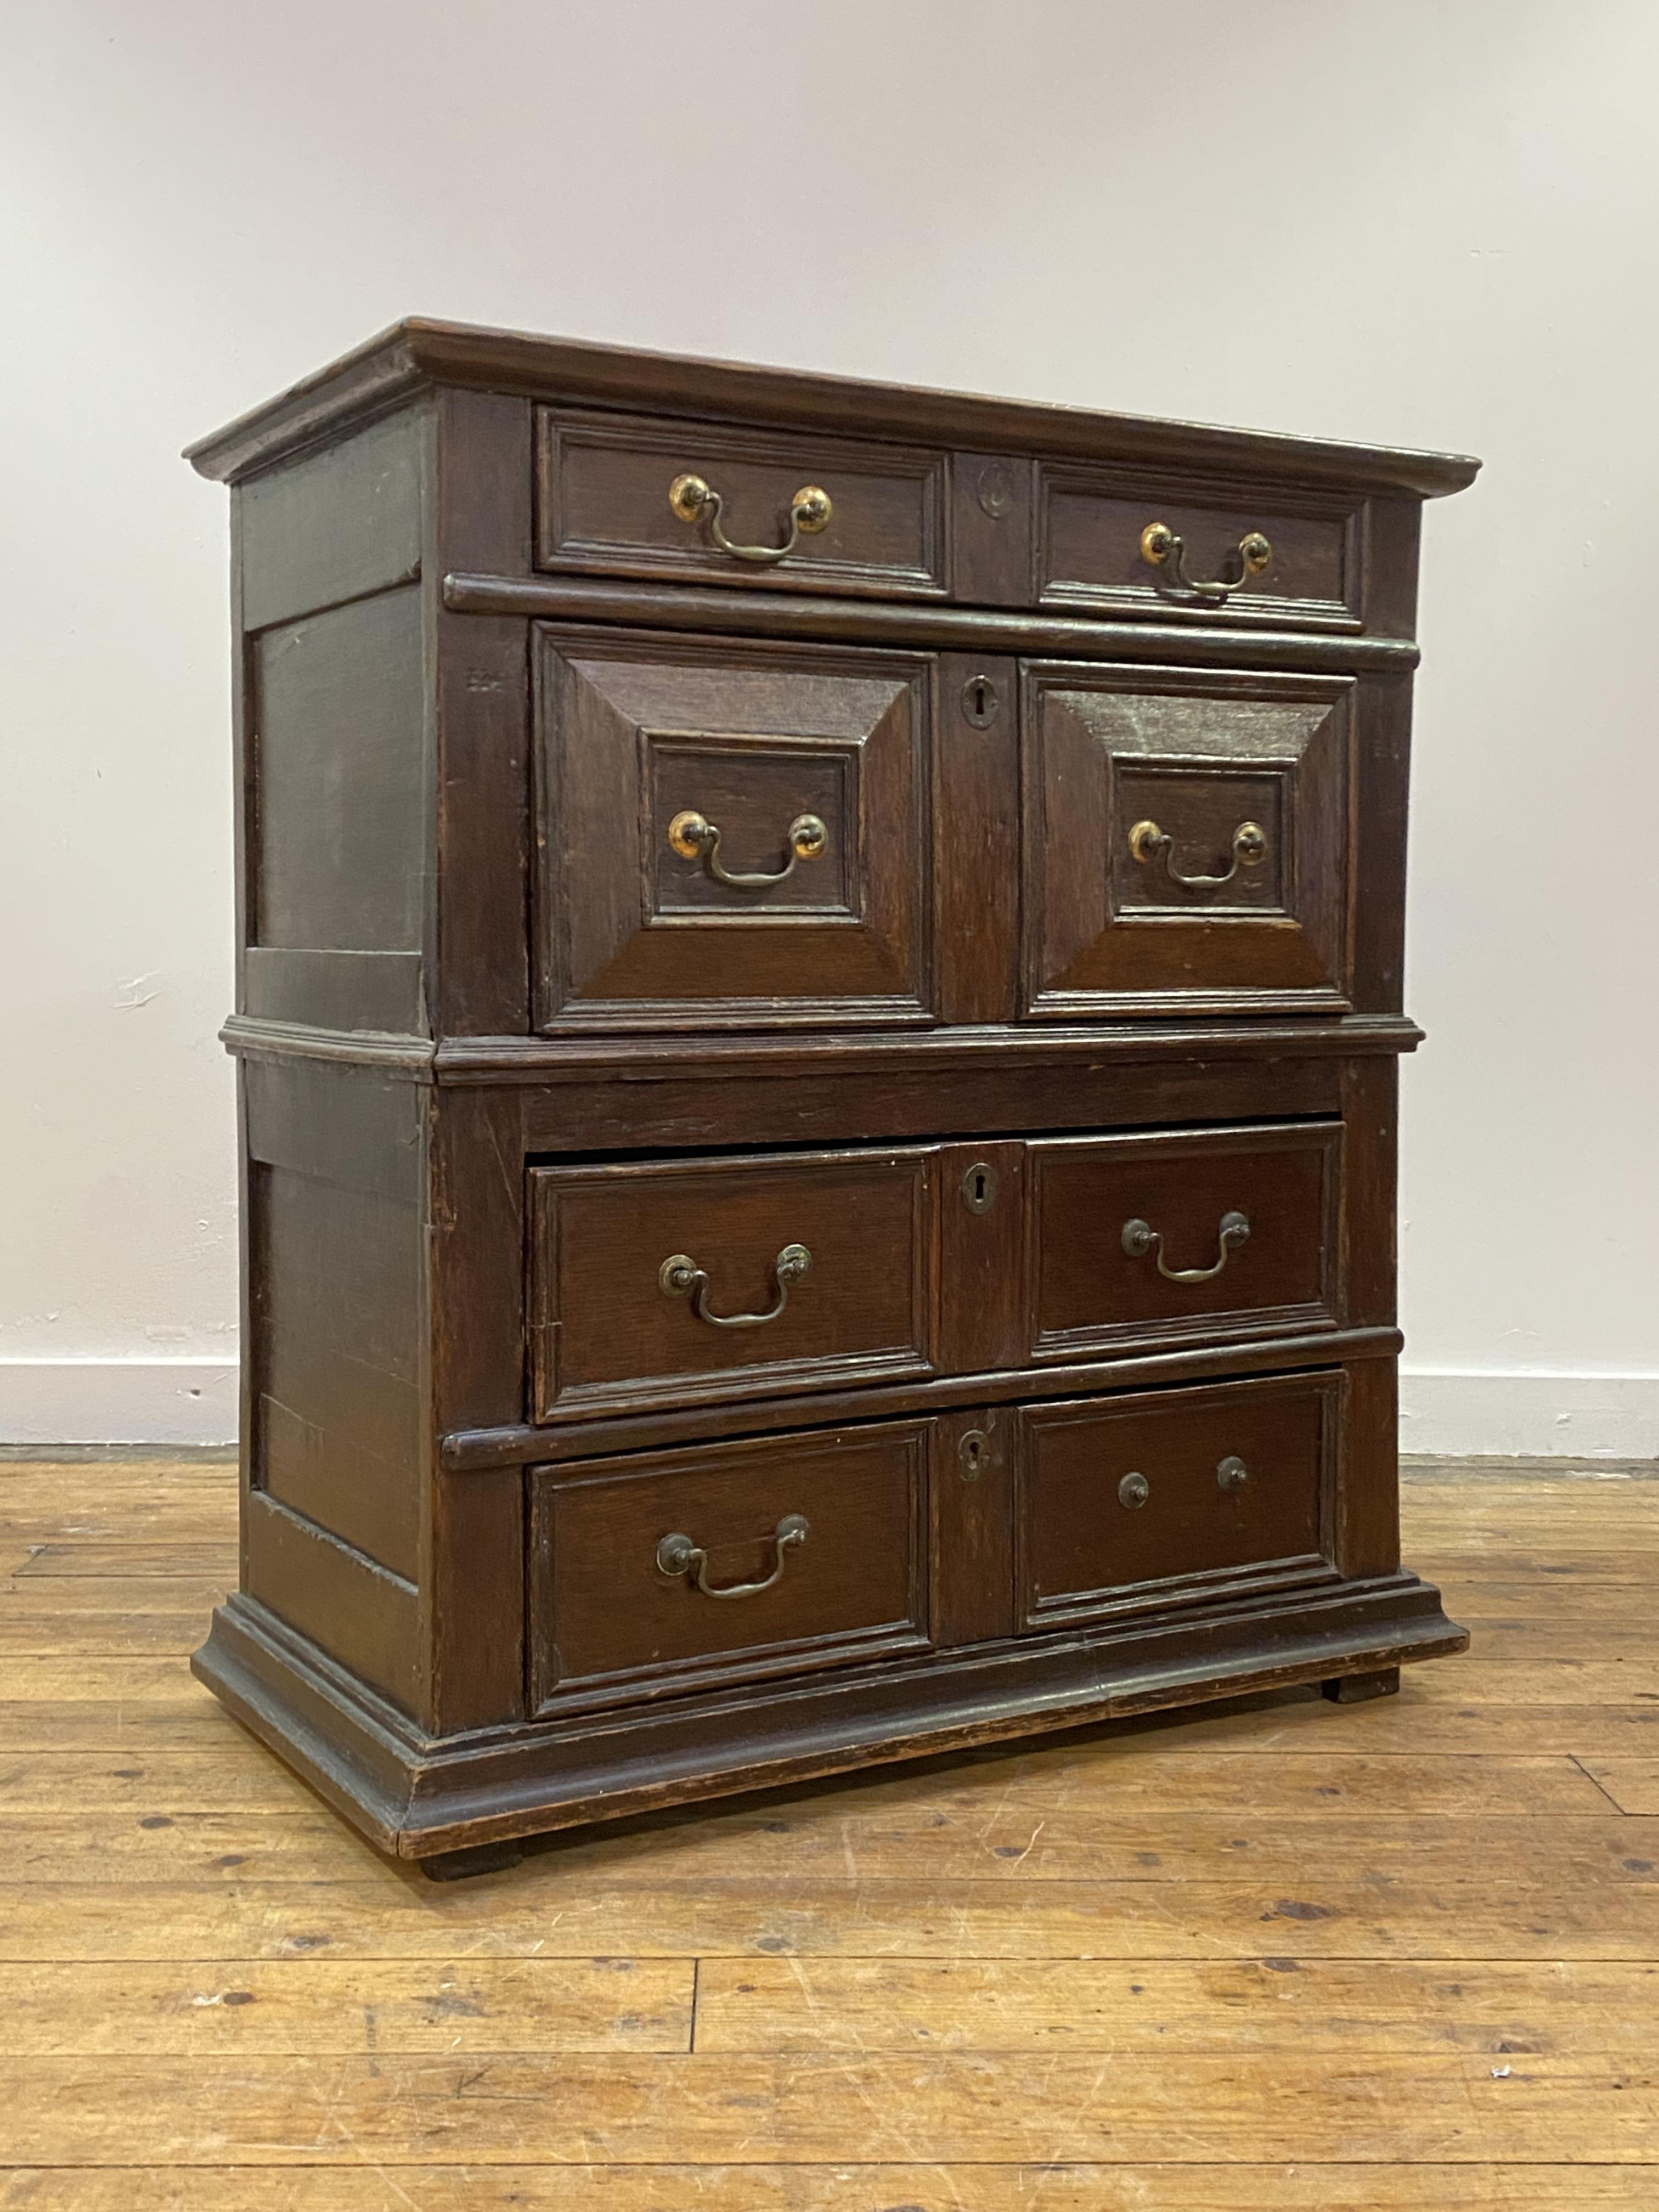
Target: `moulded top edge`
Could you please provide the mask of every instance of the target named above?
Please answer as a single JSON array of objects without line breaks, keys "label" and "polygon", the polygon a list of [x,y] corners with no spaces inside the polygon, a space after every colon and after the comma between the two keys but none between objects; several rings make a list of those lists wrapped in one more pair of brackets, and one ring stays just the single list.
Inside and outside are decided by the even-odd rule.
[{"label": "moulded top edge", "polygon": [[1238,470],[1368,491],[1396,491],[1431,498],[1460,490],[1472,482],[1481,463],[1468,456],[1359,445],[862,380],[816,372],[668,355],[584,341],[413,318],[401,321],[185,450],[185,456],[203,476],[231,481],[393,404],[425,385],[445,384],[580,404],[701,414],[738,421],[933,442],[970,450],[1010,451],[1205,470]]}]

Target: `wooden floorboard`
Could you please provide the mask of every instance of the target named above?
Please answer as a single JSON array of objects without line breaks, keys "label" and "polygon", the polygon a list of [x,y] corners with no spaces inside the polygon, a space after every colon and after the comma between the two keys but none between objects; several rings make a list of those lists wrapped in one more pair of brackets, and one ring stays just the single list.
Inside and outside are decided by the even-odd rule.
[{"label": "wooden floorboard", "polygon": [[381,1859],[221,1711],[184,1664],[234,1565],[234,1472],[154,1461],[0,1464],[0,2212],[1632,2212],[1659,2207],[1659,1655],[1650,1625],[1659,1565],[1659,1482],[1542,1470],[1412,1469],[1403,1494],[1407,1550],[1475,1636],[1468,1656],[1410,1672],[1401,1698],[1340,1709],[1300,1692],[1072,1734],[561,1838],[508,1873],[441,1887]]}]

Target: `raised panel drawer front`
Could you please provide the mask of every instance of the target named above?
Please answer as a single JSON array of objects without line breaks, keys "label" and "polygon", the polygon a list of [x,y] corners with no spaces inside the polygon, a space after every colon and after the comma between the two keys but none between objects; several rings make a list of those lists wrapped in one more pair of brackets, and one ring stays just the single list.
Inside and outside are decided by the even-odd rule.
[{"label": "raised panel drawer front", "polygon": [[1020,1626],[1026,1633],[1126,1613],[1207,1602],[1285,1585],[1337,1579],[1329,1560],[1343,1379],[1334,1372],[1024,1407],[1016,1468]]},{"label": "raised panel drawer front", "polygon": [[1360,511],[1351,497],[1238,484],[1212,484],[1045,461],[1037,471],[1038,590],[1041,605],[1169,618],[1352,630],[1360,628]]},{"label": "raised panel drawer front", "polygon": [[1346,1011],[1351,1006],[1350,829],[1354,683],[1349,678],[1033,663],[1024,669],[1024,1012],[1073,1019],[1103,1014]]},{"label": "raised panel drawer front", "polygon": [[614,1459],[532,1476],[532,1688],[538,1708],[666,1695],[720,1682],[792,1673],[927,1646],[927,1423],[899,1422],[842,1431],[702,1446],[646,1460]]},{"label": "raised panel drawer front", "polygon": [[1033,1218],[1034,1360],[1076,1360],[1152,1343],[1218,1340],[1305,1329],[1337,1322],[1335,1271],[1342,1126],[1331,1122],[1041,1140],[1029,1146],[1028,1186]]},{"label": "raised panel drawer front", "polygon": [[538,566],[546,568],[686,578],[745,586],[938,598],[946,593],[945,462],[942,453],[790,431],[769,432],[698,422],[542,410],[538,416]]},{"label": "raised panel drawer front", "polygon": [[914,1147],[531,1171],[535,1418],[757,1396],[920,1376],[931,1372],[930,1151]]},{"label": "raised panel drawer front", "polygon": [[929,920],[932,663],[927,657],[546,628],[538,634],[536,700],[539,860],[535,921],[540,1024],[544,1028],[644,1029],[930,1022],[933,1006]]}]

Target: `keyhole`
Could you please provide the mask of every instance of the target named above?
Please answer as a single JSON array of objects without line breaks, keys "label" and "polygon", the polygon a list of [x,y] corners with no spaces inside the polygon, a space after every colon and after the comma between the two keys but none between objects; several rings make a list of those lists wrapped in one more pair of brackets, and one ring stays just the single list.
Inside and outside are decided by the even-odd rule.
[{"label": "keyhole", "polygon": [[980,1216],[988,1212],[994,1201],[998,1188],[998,1178],[994,1169],[986,1163],[971,1164],[965,1173],[961,1188],[963,1202],[971,1212]]},{"label": "keyhole", "polygon": [[961,1438],[958,1446],[958,1458],[962,1479],[970,1482],[976,1481],[983,1469],[988,1450],[989,1440],[981,1431],[968,1431]]},{"label": "keyhole", "polygon": [[976,728],[985,728],[994,722],[1000,712],[1000,700],[996,686],[991,680],[981,675],[971,677],[965,684],[963,695],[963,708],[965,718]]}]

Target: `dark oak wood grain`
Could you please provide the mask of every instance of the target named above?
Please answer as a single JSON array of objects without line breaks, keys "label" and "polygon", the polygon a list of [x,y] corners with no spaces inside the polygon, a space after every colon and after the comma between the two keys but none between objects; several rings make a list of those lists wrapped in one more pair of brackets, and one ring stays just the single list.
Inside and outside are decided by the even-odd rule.
[{"label": "dark oak wood grain", "polygon": [[[734,1682],[791,1675],[876,1655],[928,1648],[927,1425],[912,1422],[696,1448],[662,1458],[610,1460],[532,1479],[533,1556],[531,1574],[532,1705],[537,1711],[636,1702]],[[692,1567],[672,1571],[660,1559],[659,1547],[678,1534],[704,1556]],[[805,1525],[797,1541],[780,1544],[792,1520]]]},{"label": "dark oak wood grain", "polygon": [[[628,574],[687,576],[754,587],[837,590],[878,596],[943,595],[947,587],[944,455],[811,434],[757,434],[696,421],[653,421],[547,409],[538,414],[538,566]],[[833,509],[826,527],[802,537],[787,562],[749,562],[722,551],[703,521],[681,521],[670,507],[670,485],[686,472],[701,477],[721,498],[720,529],[744,548],[775,549],[789,538],[791,504],[799,489],[815,485],[828,494]]]},{"label": "dark oak wood grain", "polygon": [[[1099,1716],[1292,1681],[1386,1691],[1401,1665],[1465,1640],[1399,1559],[1394,1273],[1396,1062],[1420,1035],[1401,1012],[1405,840],[1420,505],[1472,477],[1471,461],[943,395],[408,321],[192,451],[198,468],[233,480],[238,993],[245,1329],[241,1575],[195,1665],[223,1699],[380,1845],[452,1875],[505,1864],[533,1832]],[[683,473],[714,487],[728,544],[668,498]],[[1187,582],[1143,557],[1152,521],[1181,534]],[[797,492],[828,494],[827,527],[796,531]],[[1255,530],[1272,550],[1243,578],[1239,540]]]}]

